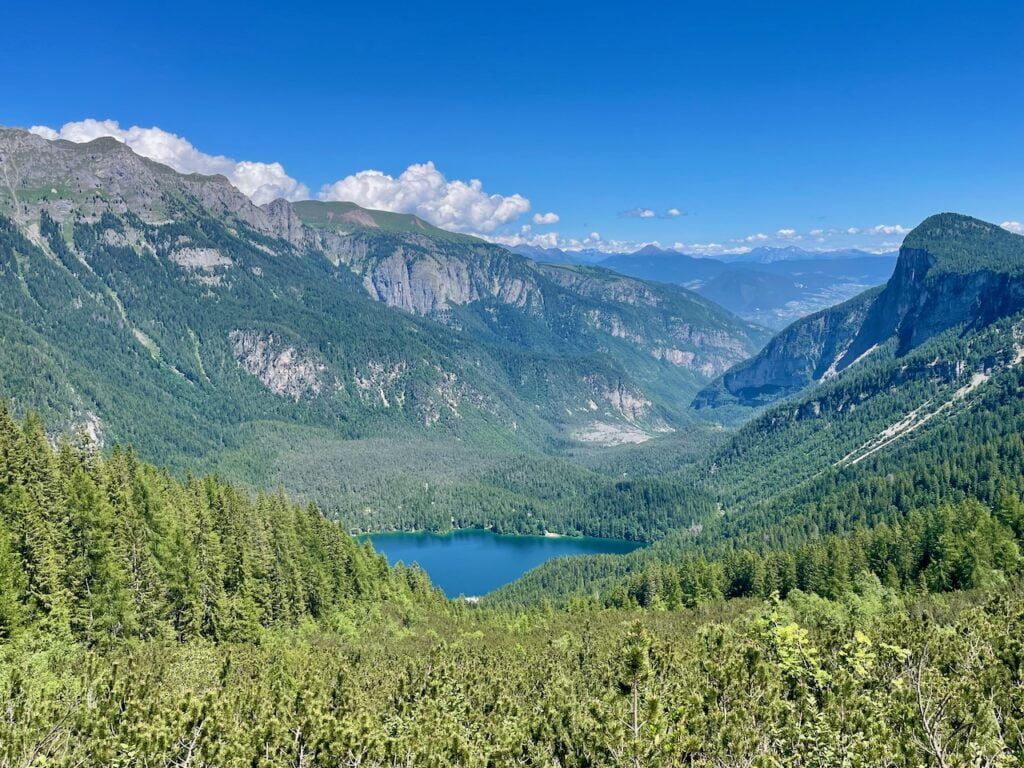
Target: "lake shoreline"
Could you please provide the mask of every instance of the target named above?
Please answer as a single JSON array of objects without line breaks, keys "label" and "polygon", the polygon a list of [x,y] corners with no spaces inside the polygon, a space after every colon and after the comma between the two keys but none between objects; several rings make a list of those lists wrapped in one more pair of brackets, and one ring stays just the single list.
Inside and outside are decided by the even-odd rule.
[{"label": "lake shoreline", "polygon": [[420,532],[394,531],[358,535],[356,540],[369,542],[392,566],[399,562],[409,565],[417,564],[438,587],[450,598],[469,596],[479,598],[519,578],[528,571],[554,558],[599,555],[625,555],[647,545],[643,543],[620,539],[574,536],[527,534],[501,534],[478,528],[464,528],[442,533],[427,531]]},{"label": "lake shoreline", "polygon": [[612,541],[627,541],[643,546],[650,545],[649,541],[629,539],[622,539],[615,537],[594,536],[574,533],[560,533],[546,530],[542,533],[497,532],[493,531],[493,525],[482,527],[473,526],[463,527],[454,527],[443,530],[437,530],[421,528],[407,529],[400,528],[355,532],[349,528],[348,534],[357,538],[396,534],[428,534],[443,536],[458,532],[473,531],[488,532],[498,536],[516,536],[555,539],[563,538],[568,539],[592,539]]}]

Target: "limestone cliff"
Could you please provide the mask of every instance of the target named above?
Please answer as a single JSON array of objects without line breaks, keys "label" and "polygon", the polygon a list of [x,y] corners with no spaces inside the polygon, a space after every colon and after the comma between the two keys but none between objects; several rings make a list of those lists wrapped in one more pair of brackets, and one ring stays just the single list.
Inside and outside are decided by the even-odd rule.
[{"label": "limestone cliff", "polygon": [[946,330],[961,327],[964,333],[981,328],[1024,309],[1024,237],[1007,232],[995,225],[957,214],[941,214],[929,218],[908,235],[902,247],[893,276],[884,287],[866,292],[843,304],[797,321],[772,339],[757,356],[730,369],[698,394],[693,403],[699,408],[727,405],[761,406],[793,394],[818,381],[833,377],[884,348],[892,347],[892,353],[899,357]]}]

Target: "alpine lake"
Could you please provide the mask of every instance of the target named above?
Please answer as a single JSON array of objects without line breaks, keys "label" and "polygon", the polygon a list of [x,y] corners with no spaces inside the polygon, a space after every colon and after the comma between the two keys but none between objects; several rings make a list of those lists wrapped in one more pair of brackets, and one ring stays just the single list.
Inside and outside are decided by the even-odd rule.
[{"label": "alpine lake", "polygon": [[407,565],[418,564],[428,575],[434,585],[440,587],[448,597],[479,597],[517,579],[528,571],[553,558],[572,555],[625,554],[645,545],[641,542],[587,537],[506,535],[478,529],[464,529],[445,533],[419,532],[389,532],[365,534],[358,537],[360,541],[370,540],[376,550],[385,556],[391,565],[401,562]]}]

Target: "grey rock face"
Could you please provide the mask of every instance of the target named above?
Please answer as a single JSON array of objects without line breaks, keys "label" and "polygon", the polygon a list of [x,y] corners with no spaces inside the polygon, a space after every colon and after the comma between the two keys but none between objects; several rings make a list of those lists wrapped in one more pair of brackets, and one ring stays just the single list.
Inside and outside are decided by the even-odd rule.
[{"label": "grey rock face", "polygon": [[260,380],[265,386],[276,394],[296,400],[315,397],[324,391],[327,366],[309,353],[300,350],[292,345],[284,344],[271,334],[262,334],[249,330],[233,330],[229,335],[233,352],[240,367]]},{"label": "grey rock face", "polygon": [[727,371],[718,379],[699,393],[694,402],[695,408],[712,407],[735,401],[747,406],[758,406],[799,391],[813,382],[836,373],[878,292],[874,290],[843,304],[800,320],[773,338],[759,354]]},{"label": "grey rock face", "polygon": [[[491,299],[522,309],[543,305],[543,298],[536,282],[527,275],[516,275],[504,261],[511,256],[496,249],[481,253],[452,253],[436,247],[431,242],[413,242],[413,247],[399,243],[388,256],[371,258],[371,247],[354,248],[349,251],[348,264],[363,277],[367,291],[379,301],[415,314],[428,315],[445,309],[450,305],[464,305],[484,299]],[[422,239],[411,235],[414,240]]]},{"label": "grey rock face", "polygon": [[18,222],[37,218],[39,209],[45,209],[56,221],[62,221],[72,214],[86,218],[97,217],[104,212],[122,213],[131,212],[147,223],[165,222],[174,216],[179,207],[201,207],[216,215],[232,218],[245,223],[262,233],[275,236],[288,231],[280,210],[274,215],[256,206],[223,176],[183,175],[164,165],[137,155],[126,145],[112,138],[102,138],[82,144],[61,140],[50,141],[23,130],[0,128],[0,210],[6,208]]},{"label": "grey rock face", "polygon": [[[83,144],[47,140],[24,131],[0,129],[0,212],[70,279],[80,283],[79,309],[93,298],[132,334],[129,343],[142,346],[161,373],[173,373],[170,387],[189,386],[237,386],[239,367],[272,392],[320,415],[347,412],[416,420],[423,425],[469,423],[477,419],[537,435],[550,430],[569,435],[585,418],[651,432],[675,423],[697,385],[754,352],[766,333],[681,287],[653,284],[604,270],[538,264],[478,238],[441,230],[413,216],[361,209],[353,204],[275,201],[259,207],[221,176],[185,175],[135,154],[129,146],[109,138]],[[383,334],[350,320],[370,305],[361,292],[385,306],[442,323],[444,327],[372,307]],[[183,343],[174,333],[197,326],[217,325]],[[83,231],[97,243],[74,240]],[[43,213],[58,222],[55,231]]]}]

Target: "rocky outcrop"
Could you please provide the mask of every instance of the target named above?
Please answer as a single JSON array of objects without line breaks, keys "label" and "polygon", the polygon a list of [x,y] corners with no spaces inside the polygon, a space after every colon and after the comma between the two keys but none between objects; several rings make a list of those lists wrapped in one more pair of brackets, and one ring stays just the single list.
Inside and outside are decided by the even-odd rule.
[{"label": "rocky outcrop", "polygon": [[170,255],[170,259],[177,264],[187,269],[201,270],[209,272],[219,267],[229,267],[233,265],[231,258],[222,254],[217,249],[209,248],[182,248],[175,251]]},{"label": "rocky outcrop", "polygon": [[370,295],[388,305],[419,315],[428,315],[445,310],[451,305],[464,305],[489,298],[520,309],[536,308],[543,304],[543,297],[536,281],[527,273],[520,273],[506,261],[517,258],[499,249],[482,249],[469,251],[440,248],[423,236],[410,235],[394,243],[391,252],[383,256],[368,242],[362,248],[351,247],[346,254],[348,266],[363,277],[363,283]]},{"label": "rocky outcrop", "polygon": [[659,304],[658,298],[649,285],[639,280],[623,277],[606,270],[578,268],[567,268],[550,264],[536,263],[533,268],[559,285],[570,290],[579,295],[627,305],[636,305],[641,304],[654,307]]},{"label": "rocky outcrop", "polygon": [[694,401],[695,408],[713,407],[733,403],[751,407],[761,406],[800,391],[816,381],[836,373],[867,313],[880,291],[875,289],[836,307],[820,312],[798,321],[772,339],[758,355],[733,367],[698,393]]},{"label": "rocky outcrop", "polygon": [[318,396],[324,391],[327,366],[310,353],[302,351],[292,345],[283,343],[272,334],[264,334],[251,330],[233,330],[229,335],[232,349],[239,366],[257,378],[265,386],[276,394],[297,401]]},{"label": "rocky outcrop", "polygon": [[283,238],[293,244],[304,243],[307,238],[298,219],[283,201],[261,209],[221,175],[180,174],[169,167],[136,154],[126,144],[109,137],[82,143],[59,140],[51,141],[23,130],[0,128],[0,211],[6,208],[15,220],[35,220],[43,208],[59,223],[70,217],[94,219],[105,213],[132,213],[148,224],[164,223],[177,218],[183,208],[193,208],[244,223],[262,234]]},{"label": "rocky outcrop", "polygon": [[651,406],[651,402],[637,393],[629,390],[619,384],[618,386],[607,388],[601,392],[601,397],[612,406],[612,408],[629,421],[639,421],[646,416]]},{"label": "rocky outcrop", "polygon": [[[82,313],[67,320],[95,330],[109,359],[144,348],[152,365],[140,387],[164,386],[184,410],[194,406],[178,389],[207,388],[195,401],[202,410],[210,398],[225,398],[209,414],[235,413],[248,407],[255,381],[281,398],[280,413],[348,429],[367,416],[430,427],[477,429],[482,422],[530,441],[570,435],[586,420],[648,434],[677,423],[698,384],[755,351],[767,334],[681,287],[649,283],[601,269],[542,266],[482,239],[441,230],[413,216],[363,209],[351,203],[279,200],[258,207],[221,176],[185,175],[135,154],[127,145],[109,138],[81,144],[47,140],[24,131],[0,129],[0,229],[9,225],[19,254],[31,252],[32,270],[15,263],[10,288],[22,300],[20,279],[46,281],[49,314]],[[98,411],[114,437],[119,427],[109,412]]]},{"label": "rocky outcrop", "polygon": [[[937,257],[927,250],[905,246],[902,250],[893,278],[872,306],[840,366],[848,366],[868,349],[896,336],[899,354],[904,354],[935,335],[957,326],[963,326],[965,331],[981,328],[1000,318],[1024,309],[1024,277],[987,268],[966,272],[937,269]],[[1007,237],[1022,240],[1021,259],[1024,264],[1024,238],[1006,232]]]}]

